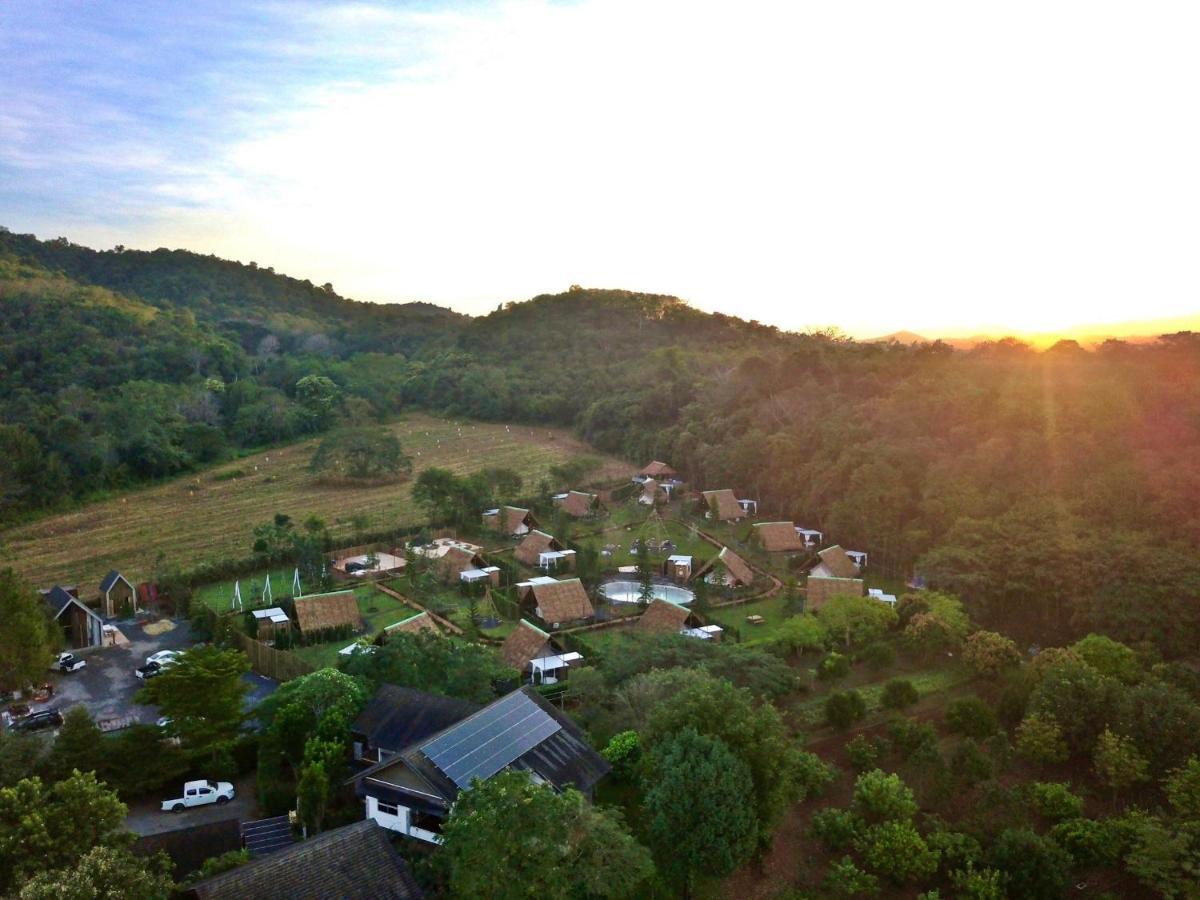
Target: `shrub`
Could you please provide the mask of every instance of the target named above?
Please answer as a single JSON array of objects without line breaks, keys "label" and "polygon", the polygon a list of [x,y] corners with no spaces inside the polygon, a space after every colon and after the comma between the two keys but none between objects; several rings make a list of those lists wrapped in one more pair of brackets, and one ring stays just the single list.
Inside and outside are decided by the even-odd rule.
[{"label": "shrub", "polygon": [[828,896],[848,898],[874,896],[879,892],[878,880],[875,876],[860,869],[848,855],[832,865],[823,883],[823,887]]},{"label": "shrub", "polygon": [[1007,895],[1004,886],[1005,882],[1001,872],[990,868],[978,869],[971,866],[954,870],[951,874],[951,880],[956,892],[955,897],[959,900],[1004,900]]},{"label": "shrub", "polygon": [[836,769],[812,752],[802,751],[796,754],[796,774],[795,781],[799,794],[799,799],[803,800],[818,796],[823,792],[826,786],[833,781],[836,776]]},{"label": "shrub", "polygon": [[880,671],[894,665],[896,661],[896,652],[892,645],[884,642],[877,642],[866,646],[859,655],[869,668],[875,671]]},{"label": "shrub", "polygon": [[825,702],[825,718],[830,725],[843,730],[866,716],[866,703],[856,690],[832,693]]},{"label": "shrub", "polygon": [[936,747],[937,741],[937,735],[933,728],[927,723],[922,723],[910,718],[900,718],[893,721],[889,726],[889,733],[893,745],[903,759],[908,759],[920,750],[927,747]]},{"label": "shrub", "polygon": [[1030,785],[1029,790],[1033,805],[1037,812],[1044,817],[1057,820],[1075,818],[1082,815],[1084,805],[1082,799],[1071,791],[1068,785],[1060,783],[1048,783],[1038,782]]},{"label": "shrub", "polygon": [[1112,866],[1118,863],[1122,855],[1122,842],[1120,834],[1108,821],[1080,818],[1070,818],[1056,824],[1050,832],[1052,839],[1069,853],[1077,866],[1083,868],[1094,866]]},{"label": "shrub", "polygon": [[943,827],[938,827],[931,830],[926,836],[926,841],[931,850],[937,851],[940,855],[941,863],[945,869],[963,868],[975,865],[982,857],[982,848],[978,841],[969,834],[950,830]]},{"label": "shrub", "polygon": [[985,738],[995,733],[998,727],[996,717],[990,706],[977,697],[967,697],[954,701],[947,709],[945,715],[946,726],[953,731],[974,738]]},{"label": "shrub", "polygon": [[950,767],[954,777],[967,784],[974,784],[992,777],[993,773],[993,767],[991,759],[980,749],[973,739],[968,738],[956,749],[951,759]]},{"label": "shrub", "polygon": [[886,821],[871,827],[856,840],[855,845],[870,868],[886,876],[897,884],[929,877],[936,871],[940,854],[930,849],[924,840],[909,821]]},{"label": "shrub", "polygon": [[810,824],[810,833],[832,850],[840,850],[850,846],[864,828],[864,824],[858,816],[847,810],[832,807],[820,810],[813,815]]},{"label": "shrub", "polygon": [[829,681],[836,680],[844,677],[850,672],[850,658],[833,650],[820,663],[817,670],[817,677],[822,680]]},{"label": "shrub", "polygon": [[916,703],[919,699],[919,693],[910,680],[906,679],[892,679],[885,684],[881,697],[882,706],[889,709],[903,709]]},{"label": "shrub", "polygon": [[615,734],[602,751],[602,755],[612,766],[614,779],[623,780],[629,780],[634,776],[637,765],[641,758],[641,747],[638,733],[632,729]]},{"label": "shrub", "polygon": [[1127,646],[1102,635],[1091,634],[1072,645],[1070,649],[1086,662],[1102,674],[1128,684],[1134,684],[1141,679],[1141,669],[1135,652]]},{"label": "shrub", "polygon": [[1200,818],[1200,760],[1193,756],[1181,767],[1170,772],[1164,782],[1163,787],[1169,802],[1177,814],[1189,818]]},{"label": "shrub", "polygon": [[1064,762],[1070,755],[1061,728],[1053,716],[1037,713],[1030,713],[1021,723],[1017,731],[1016,748],[1018,753],[1031,761],[1049,764]]},{"label": "shrub", "polygon": [[852,766],[860,772],[876,768],[879,760],[883,754],[885,748],[879,738],[874,739],[868,738],[864,735],[857,735],[844,746]]},{"label": "shrub", "polygon": [[874,822],[911,819],[917,808],[912,792],[898,775],[885,773],[881,770],[876,769],[858,776],[855,783],[853,802],[854,809],[865,821]]},{"label": "shrub", "polygon": [[1065,894],[1071,863],[1071,857],[1055,843],[1026,829],[1007,829],[999,835],[990,855],[991,864],[1007,876],[1007,888],[1009,896],[1039,900],[1057,900]]}]

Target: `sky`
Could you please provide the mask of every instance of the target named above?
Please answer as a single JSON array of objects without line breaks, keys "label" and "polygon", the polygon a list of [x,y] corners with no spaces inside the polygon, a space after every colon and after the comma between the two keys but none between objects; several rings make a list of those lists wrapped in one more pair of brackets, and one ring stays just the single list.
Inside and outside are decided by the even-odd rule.
[{"label": "sky", "polygon": [[637,2],[343,3],[190,1],[125,4],[23,0],[0,11],[0,226],[99,247],[181,247],[275,268],[365,301],[431,301],[473,313],[575,284],[675,294],[697,306],[795,329],[834,326],[860,338],[906,329],[930,336],[1043,331],[1162,318],[1200,320],[1200,55],[1195,52],[1200,10],[1194,2],[871,2]]}]

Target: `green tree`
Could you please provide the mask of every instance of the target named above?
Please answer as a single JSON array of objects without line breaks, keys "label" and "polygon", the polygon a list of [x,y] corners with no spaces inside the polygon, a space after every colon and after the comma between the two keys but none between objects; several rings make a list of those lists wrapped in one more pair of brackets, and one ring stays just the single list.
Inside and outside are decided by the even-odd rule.
[{"label": "green tree", "polygon": [[[648,758],[643,784],[643,806],[647,819],[646,827],[662,872],[683,887],[685,896],[692,892],[698,877],[715,878],[728,875],[754,852],[757,826],[754,810],[745,801],[754,790],[748,767],[720,740],[698,734],[693,728],[685,728],[658,744]],[[694,790],[696,784],[704,784],[704,790]]]},{"label": "green tree", "polygon": [[628,781],[632,779],[642,758],[640,739],[638,733],[632,729],[616,733],[600,753],[612,767],[612,776],[619,781]]},{"label": "green tree", "polygon": [[1140,752],[1156,771],[1164,771],[1182,765],[1191,755],[1200,755],[1200,707],[1183,690],[1156,680],[1149,680],[1131,687],[1122,699],[1116,729],[1131,738]]},{"label": "green tree", "polygon": [[1077,818],[1082,815],[1084,806],[1082,798],[1072,792],[1067,784],[1053,782],[1036,782],[1028,787],[1033,806],[1039,814],[1047,818],[1056,820]]},{"label": "green tree", "polygon": [[963,660],[975,674],[982,676],[993,676],[1020,664],[1021,658],[1020,652],[1012,640],[995,632],[980,630],[970,635],[965,641],[963,648]]},{"label": "green tree", "polygon": [[1052,841],[1025,829],[1007,829],[999,835],[990,853],[990,864],[1005,874],[1009,896],[1027,898],[1031,900],[1057,900],[1064,895],[1071,866],[1070,856]]},{"label": "green tree", "polygon": [[777,630],[776,642],[780,648],[790,655],[802,657],[806,651],[819,650],[828,640],[828,632],[822,621],[814,614],[799,614],[786,619]]},{"label": "green tree", "polygon": [[823,888],[830,896],[841,898],[872,897],[879,893],[878,879],[873,875],[860,869],[848,855],[832,864],[823,883]]},{"label": "green tree", "polygon": [[1148,779],[1148,762],[1138,751],[1134,742],[1129,738],[1115,734],[1106,728],[1099,738],[1093,753],[1093,763],[1096,774],[1105,785],[1111,789],[1114,795]]},{"label": "green tree", "polygon": [[1191,819],[1200,819],[1200,759],[1193,756],[1181,767],[1170,772],[1163,783],[1164,790],[1172,807],[1178,815]]},{"label": "green tree", "polygon": [[1102,674],[1126,684],[1134,684],[1141,679],[1141,669],[1135,652],[1125,645],[1105,636],[1092,633],[1068,648]]},{"label": "green tree", "polygon": [[1137,825],[1131,847],[1125,858],[1125,866],[1141,883],[1161,896],[1168,898],[1192,898],[1200,895],[1200,830],[1200,822],[1188,821],[1174,823],[1147,817]]},{"label": "green tree", "polygon": [[924,840],[911,823],[904,821],[886,821],[869,827],[855,845],[871,869],[887,877],[898,885],[927,878],[936,872],[940,856],[938,852],[930,849]]},{"label": "green tree", "polygon": [[1064,661],[1047,671],[1031,697],[1030,706],[1031,711],[1054,717],[1062,730],[1062,735],[1072,753],[1080,754],[1088,752],[1107,723],[1115,721],[1119,713],[1120,687],[1118,682],[1103,675],[1085,662]]},{"label": "green tree", "polygon": [[919,693],[909,679],[890,679],[885,685],[881,697],[881,705],[888,709],[903,709],[916,703],[919,699]]},{"label": "green tree", "polygon": [[162,851],[149,858],[136,856],[125,849],[100,845],[90,849],[72,867],[38,873],[21,888],[18,900],[96,900],[119,897],[123,900],[168,900],[174,888],[171,860]]},{"label": "green tree", "polygon": [[25,779],[10,787],[0,789],[0,893],[7,894],[39,873],[70,868],[93,847],[102,846],[120,849],[128,846],[133,836],[125,830],[126,808],[113,792],[98,782],[93,773],[76,773],[48,787],[38,778]]},{"label": "green tree", "polygon": [[13,786],[18,782],[35,774],[45,755],[45,744],[39,735],[4,730],[0,732],[0,788]]},{"label": "green tree", "polygon": [[945,718],[947,727],[954,732],[976,738],[986,738],[997,732],[998,724],[995,714],[989,705],[979,698],[974,696],[960,698],[952,702],[946,709]]},{"label": "green tree", "polygon": [[357,481],[376,481],[411,474],[413,460],[403,452],[399,438],[387,428],[359,426],[337,430],[323,438],[310,460],[309,470],[324,478]]},{"label": "green tree", "polygon": [[878,639],[898,622],[896,614],[889,606],[871,598],[848,596],[832,597],[816,614],[828,630],[831,636],[843,641],[846,648]]},{"label": "green tree", "polygon": [[826,722],[836,728],[845,729],[865,717],[867,711],[866,704],[859,692],[852,690],[831,693],[826,699],[824,706],[824,713]]},{"label": "green tree", "polygon": [[852,806],[855,812],[870,824],[890,821],[909,821],[918,809],[911,790],[898,775],[886,773],[878,769],[858,775],[855,783]]},{"label": "green tree", "polygon": [[304,760],[306,746],[311,737],[348,746],[351,726],[368,698],[361,682],[350,675],[328,668],[286,682],[258,708],[259,718],[263,723],[268,742],[288,760],[294,771],[299,772]]},{"label": "green tree", "polygon": [[247,656],[241,650],[222,650],[212,645],[190,649],[183,653],[157,677],[148,681],[135,698],[138,702],[158,705],[163,715],[170,719],[168,734],[179,737],[186,749],[213,759],[236,740],[245,717],[244,702],[250,687],[242,678],[251,669]]},{"label": "green tree", "polygon": [[1016,737],[1016,750],[1024,757],[1036,762],[1051,764],[1063,762],[1069,757],[1069,749],[1064,739],[1061,727],[1053,716],[1036,713],[1031,713],[1023,719],[1017,730]]},{"label": "green tree", "polygon": [[690,727],[700,734],[720,740],[748,766],[753,783],[753,806],[759,826],[758,840],[765,843],[779,818],[796,793],[796,750],[777,711],[769,704],[755,704],[749,692],[701,672],[688,672],[673,681],[671,693],[651,707],[645,728],[641,732],[644,745],[652,751],[660,741]]},{"label": "green tree", "polygon": [[46,762],[47,773],[56,781],[68,778],[73,770],[94,772],[100,780],[106,780],[107,771],[102,734],[84,705],[78,705],[69,709],[64,717],[64,721]]},{"label": "green tree", "polygon": [[297,787],[297,811],[301,819],[310,832],[315,834],[320,832],[324,818],[330,790],[330,782],[322,762],[308,762],[302,767]]},{"label": "green tree", "polygon": [[383,646],[372,654],[355,654],[342,665],[346,673],[362,678],[373,690],[385,682],[480,703],[488,702],[495,697],[494,683],[512,680],[516,674],[501,662],[493,650],[482,645],[457,643],[429,633],[391,635]]},{"label": "green tree", "polygon": [[56,628],[50,621],[36,592],[10,568],[0,569],[0,620],[5,624],[0,630],[0,691],[22,690],[43,680],[48,666],[61,640]]},{"label": "green tree", "polygon": [[322,375],[308,375],[298,380],[295,386],[296,399],[315,429],[322,429],[327,427],[333,416],[335,405],[340,395],[340,390],[330,378]]},{"label": "green tree", "polygon": [[268,564],[273,564],[285,559],[293,548],[294,524],[287,514],[276,513],[271,522],[254,527],[252,550],[256,557]]},{"label": "green tree", "polygon": [[560,793],[532,784],[525,772],[505,771],[461,793],[442,829],[443,843],[439,853],[448,872],[450,895],[516,900],[533,896],[555,900],[579,897],[619,898],[640,896],[654,869],[649,853],[632,838],[615,809],[595,807],[573,788]]}]

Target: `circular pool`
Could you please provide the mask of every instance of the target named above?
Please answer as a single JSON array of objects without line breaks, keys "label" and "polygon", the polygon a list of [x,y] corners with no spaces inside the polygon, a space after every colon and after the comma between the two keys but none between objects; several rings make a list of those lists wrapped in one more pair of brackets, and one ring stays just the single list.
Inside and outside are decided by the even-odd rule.
[{"label": "circular pool", "polygon": [[[638,581],[622,580],[605,583],[599,590],[610,603],[638,603],[643,588]],[[692,591],[674,584],[652,583],[651,588],[652,596],[657,599],[661,599],[682,605],[690,604],[694,595]]]}]

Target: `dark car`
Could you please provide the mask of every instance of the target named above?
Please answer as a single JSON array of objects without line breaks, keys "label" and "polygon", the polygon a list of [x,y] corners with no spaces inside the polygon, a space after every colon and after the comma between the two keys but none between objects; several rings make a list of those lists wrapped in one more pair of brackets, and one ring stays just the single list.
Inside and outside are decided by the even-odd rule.
[{"label": "dark car", "polygon": [[150,662],[134,670],[137,678],[145,680],[155,677],[162,673],[163,667],[159,662]]},{"label": "dark car", "polygon": [[13,731],[36,731],[48,728],[57,728],[63,724],[63,718],[59,710],[43,710],[31,714],[14,722],[11,727]]}]

